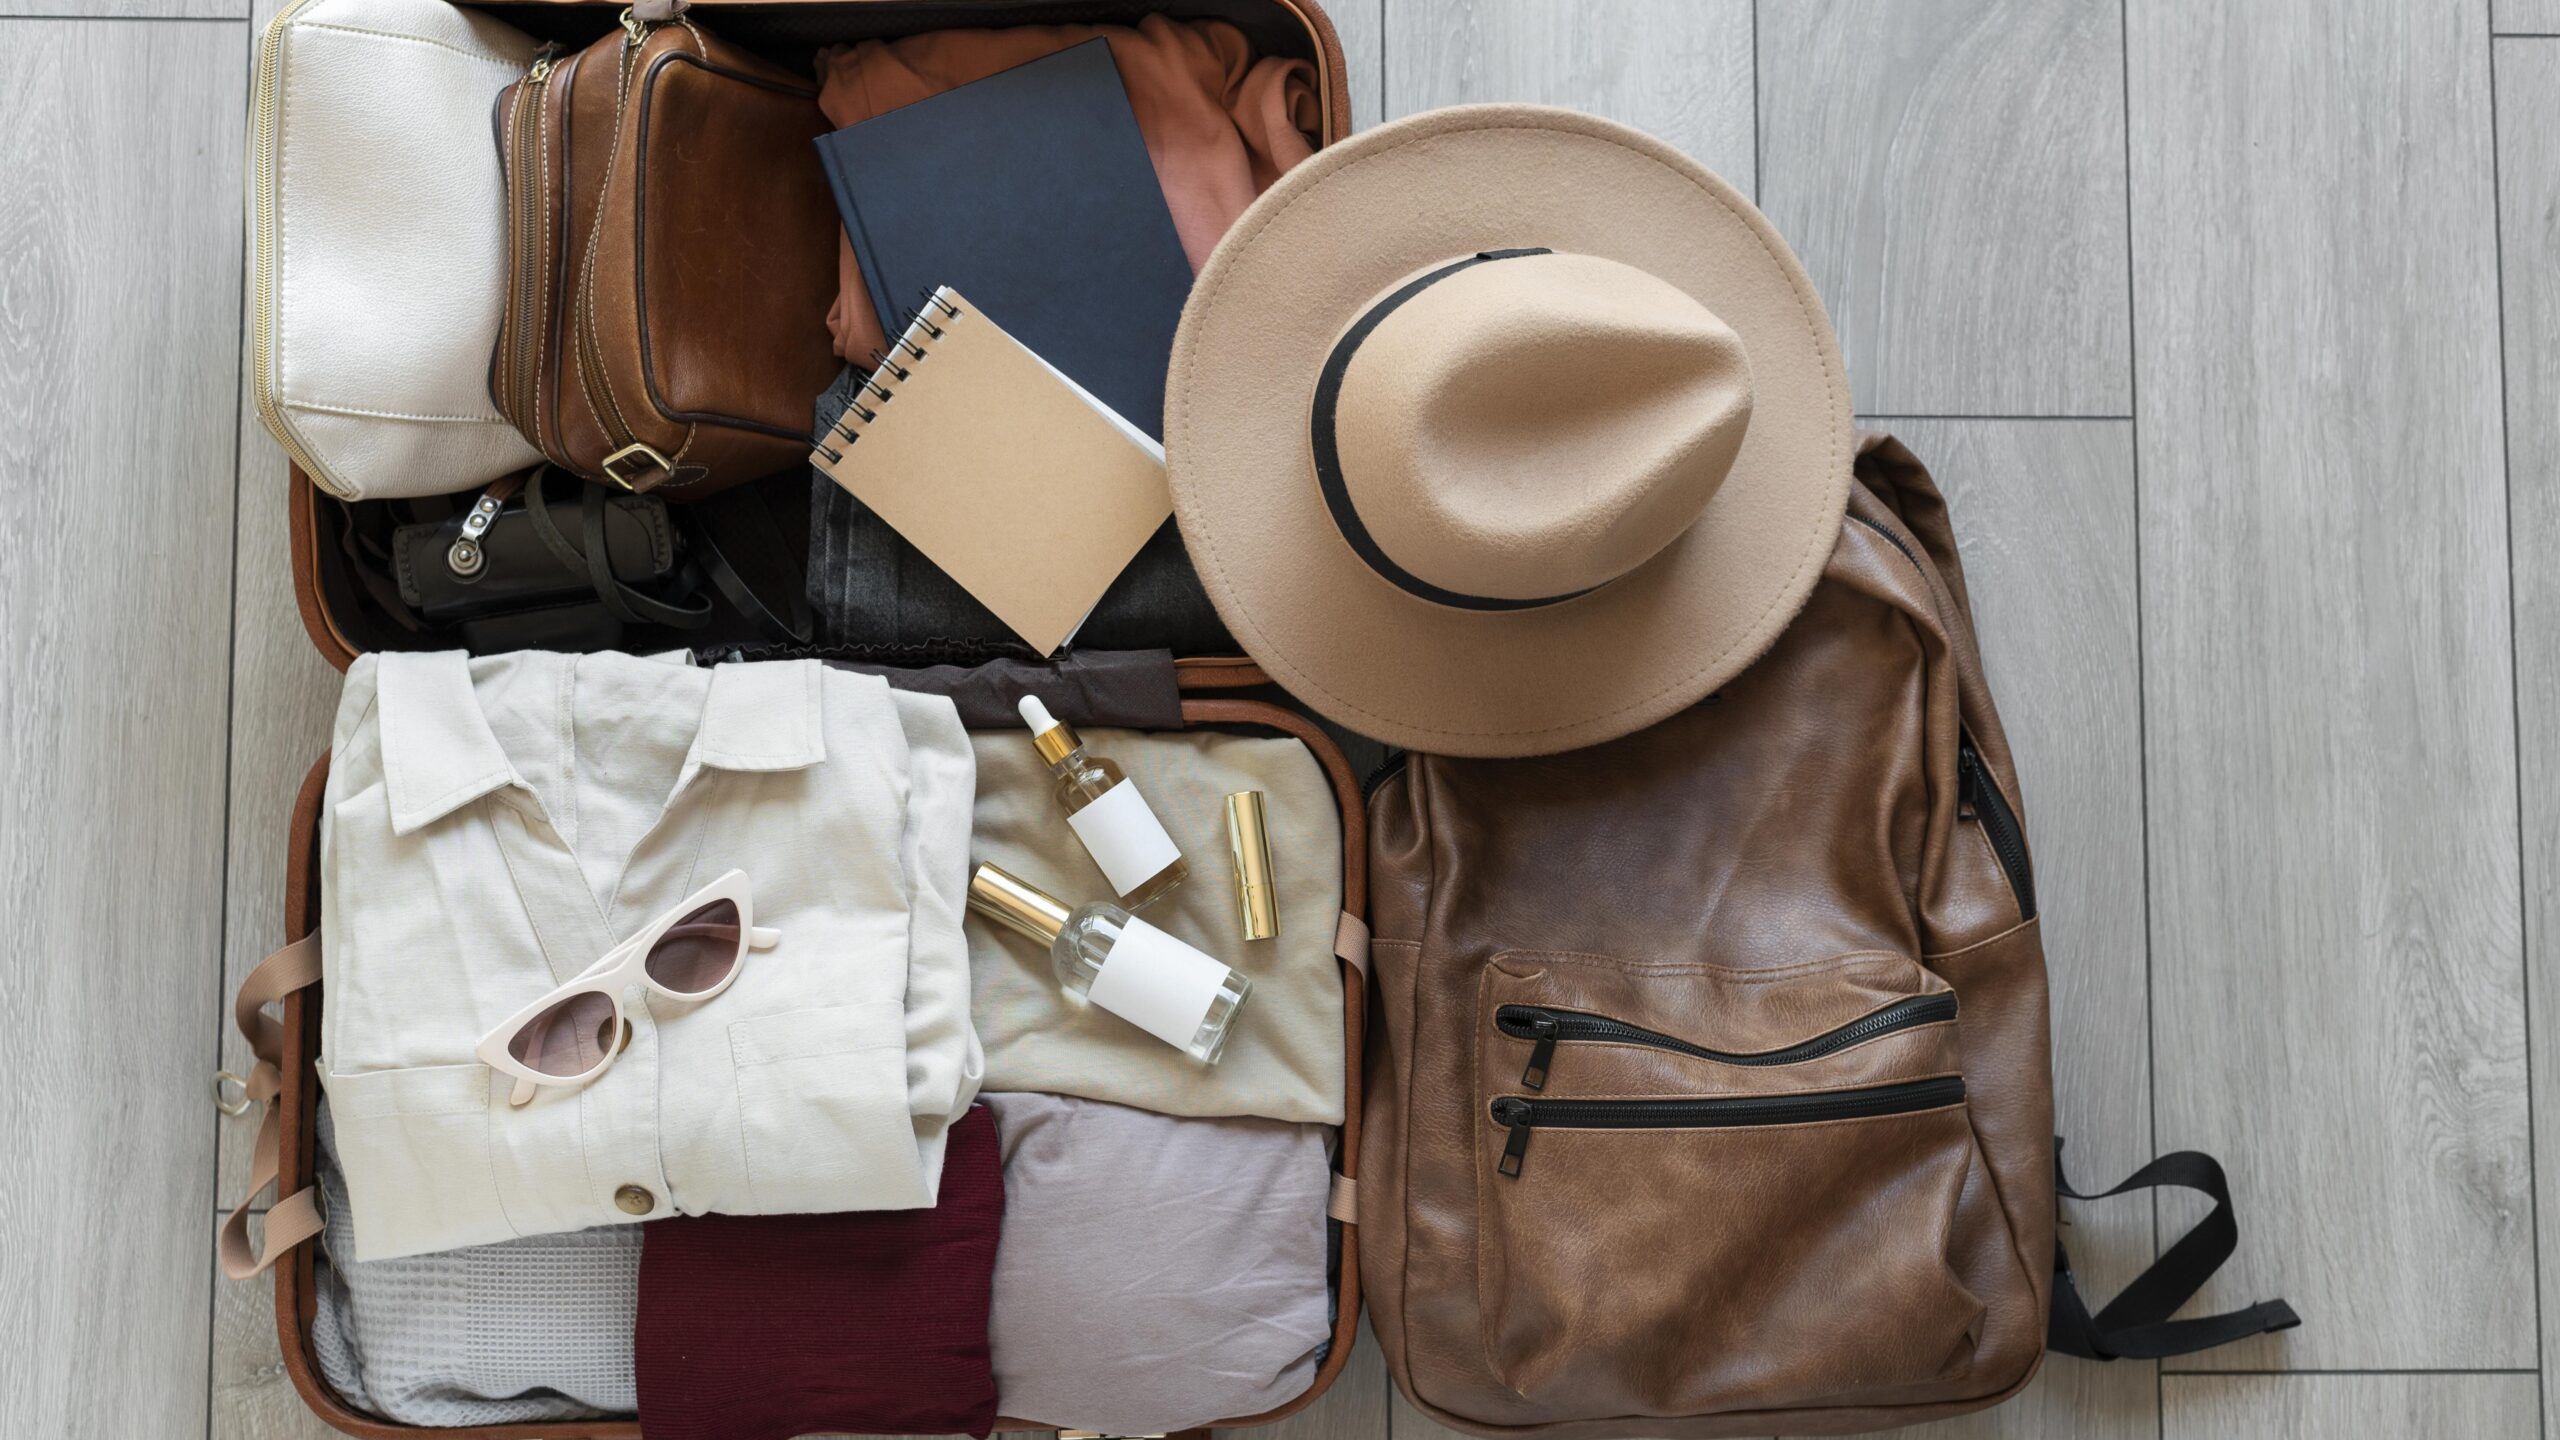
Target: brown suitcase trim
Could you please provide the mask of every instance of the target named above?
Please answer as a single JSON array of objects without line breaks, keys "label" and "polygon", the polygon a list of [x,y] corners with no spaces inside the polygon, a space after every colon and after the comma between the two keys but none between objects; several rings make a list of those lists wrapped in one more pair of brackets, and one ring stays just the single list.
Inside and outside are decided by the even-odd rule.
[{"label": "brown suitcase trim", "polygon": [[[633,1420],[566,1421],[473,1427],[416,1427],[386,1422],[348,1408],[320,1376],[310,1343],[316,1303],[315,1244],[303,1244],[274,1268],[276,1327],[284,1370],[314,1415],[347,1434],[391,1440],[430,1435],[486,1440],[640,1440],[640,1426]],[[1343,906],[1349,914],[1367,918],[1367,823],[1358,779],[1338,745],[1308,718],[1265,701],[1223,697],[1190,698],[1181,703],[1186,723],[1261,727],[1300,740],[1315,756],[1332,785],[1343,830]],[[279,1104],[285,1137],[276,1194],[289,1195],[316,1182],[316,1066],[320,1013],[317,986],[293,992],[283,1003],[285,1043]],[[318,834],[329,757],[323,755],[308,773],[295,802],[291,824],[285,905],[285,940],[300,940],[319,926]],[[1294,1400],[1262,1414],[1217,1422],[1219,1429],[1264,1424],[1302,1410],[1328,1389],[1350,1359],[1361,1309],[1357,1225],[1346,1220],[1337,1288],[1336,1321],[1328,1355],[1307,1390]],[[1342,964],[1345,1001],[1345,1116],[1338,1153],[1339,1173],[1356,1179],[1360,1130],[1365,981],[1359,969]],[[1181,662],[1181,685],[1188,692],[1262,683],[1260,672],[1248,661]],[[1011,1418],[998,1418],[998,1430],[1054,1428]],[[297,510],[297,546],[304,536]]]}]

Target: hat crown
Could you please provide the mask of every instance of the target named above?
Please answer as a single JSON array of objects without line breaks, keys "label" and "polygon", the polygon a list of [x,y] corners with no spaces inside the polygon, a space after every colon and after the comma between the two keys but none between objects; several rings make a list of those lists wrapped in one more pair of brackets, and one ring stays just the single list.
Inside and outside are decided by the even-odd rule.
[{"label": "hat crown", "polygon": [[1688,529],[1717,491],[1739,451],[1752,411],[1752,371],[1738,335],[1696,298],[1641,269],[1597,256],[1540,252],[1447,268],[1417,290],[1412,276],[1376,296],[1363,313],[1375,319],[1344,369],[1333,421],[1343,489],[1371,539],[1392,563],[1433,588],[1498,601],[1534,601],[1593,589],[1642,565]]}]

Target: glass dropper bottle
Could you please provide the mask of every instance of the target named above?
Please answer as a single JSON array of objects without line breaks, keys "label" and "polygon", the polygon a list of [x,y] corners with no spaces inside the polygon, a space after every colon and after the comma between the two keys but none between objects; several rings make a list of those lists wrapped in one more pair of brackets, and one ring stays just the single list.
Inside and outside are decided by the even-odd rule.
[{"label": "glass dropper bottle", "polygon": [[1246,976],[1168,933],[1105,901],[1072,910],[1050,895],[994,865],[981,864],[970,881],[968,905],[974,911],[1048,946],[1059,983],[1071,999],[1109,1011],[1206,1064],[1218,1062],[1230,1036],[1234,1018],[1249,996],[1252,984]]}]

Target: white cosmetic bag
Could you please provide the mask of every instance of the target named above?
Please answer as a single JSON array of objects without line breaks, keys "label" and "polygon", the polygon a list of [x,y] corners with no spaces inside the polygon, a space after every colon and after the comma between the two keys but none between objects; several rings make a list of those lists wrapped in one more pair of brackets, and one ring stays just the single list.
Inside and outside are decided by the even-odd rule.
[{"label": "white cosmetic bag", "polygon": [[271,21],[259,47],[249,163],[252,390],[261,421],[316,484],[344,499],[393,498],[467,491],[542,458],[498,412],[486,391],[505,289],[504,204],[491,112],[498,92],[526,71],[537,45],[530,37],[486,15],[437,0],[298,0]]}]

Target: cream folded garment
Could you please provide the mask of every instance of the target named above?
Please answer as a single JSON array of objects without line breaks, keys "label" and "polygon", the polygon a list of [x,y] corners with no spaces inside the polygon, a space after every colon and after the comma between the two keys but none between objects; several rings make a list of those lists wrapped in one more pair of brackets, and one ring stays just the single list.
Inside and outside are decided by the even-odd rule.
[{"label": "cream folded garment", "polygon": [[[1340,1125],[1344,1117],[1343,979],[1332,946],[1343,893],[1341,819],[1326,775],[1307,747],[1295,739],[1201,731],[1143,732],[1093,727],[1079,731],[1090,753],[1116,761],[1148,801],[1189,863],[1188,881],[1139,916],[1241,971],[1254,986],[1219,1065],[1207,1067],[1113,1015],[1071,1002],[1061,990],[1047,948],[972,915],[966,925],[973,991],[972,1018],[987,1054],[986,1091],[1075,1095],[1179,1116],[1243,1115]],[[1027,733],[971,731],[978,766],[971,862],[996,864],[1074,907],[1117,897],[1074,835]],[[1276,939],[1242,940],[1223,805],[1226,793],[1262,790],[1281,921]]]},{"label": "cream folded garment", "polygon": [[[1113,1105],[1042,1095],[982,1095],[996,1115],[1005,1165],[1005,1214],[993,1284],[991,1341],[1000,1408],[1014,1418],[1117,1433],[1163,1433],[1262,1412],[1305,1392],[1331,1333],[1325,1202],[1331,1174],[1322,1127],[1251,1119],[1179,1120]],[[327,1109],[322,1108],[322,1176],[329,1216],[313,1334],[322,1377],[351,1405],[403,1424],[446,1427],[541,1422],[632,1412],[635,1400],[632,1342],[641,1230],[623,1225],[383,1261],[350,1261],[352,1232]]]},{"label": "cream folded garment", "polygon": [[[979,1089],[983,1058],[969,1022],[964,906],[973,764],[954,705],[807,660],[695,666],[624,654],[363,655],[350,666],[338,710],[320,839],[324,1004],[318,1069],[335,1117],[359,1254],[369,1260],[684,1214],[796,1214],[927,1208],[935,1203],[946,1131]],[[518,1108],[510,1079],[476,1058],[482,1037],[732,869],[752,887],[752,921],[779,938],[745,957],[717,997],[688,1002],[625,983],[615,1058],[591,1082],[541,1087]]]}]

